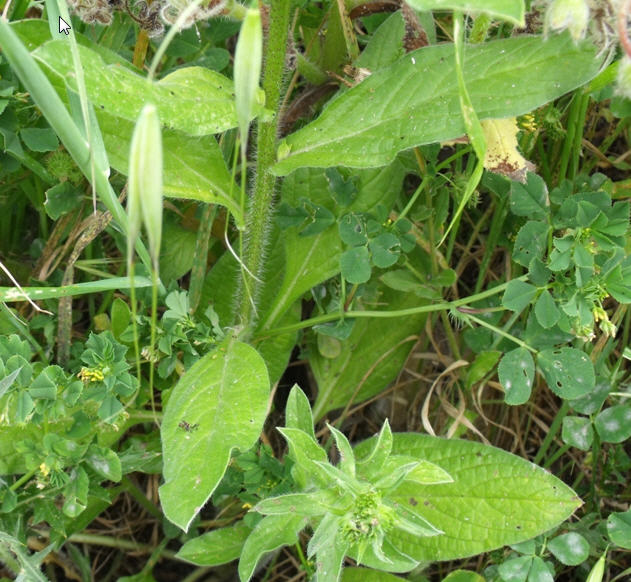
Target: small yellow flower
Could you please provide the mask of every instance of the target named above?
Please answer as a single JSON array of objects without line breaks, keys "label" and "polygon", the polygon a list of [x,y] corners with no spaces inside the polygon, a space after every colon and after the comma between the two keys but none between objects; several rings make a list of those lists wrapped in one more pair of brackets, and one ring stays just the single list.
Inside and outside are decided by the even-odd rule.
[{"label": "small yellow flower", "polygon": [[84,383],[94,382],[98,382],[103,381],[105,377],[103,371],[99,369],[93,369],[82,367],[80,371],[77,375]]},{"label": "small yellow flower", "polygon": [[534,133],[538,128],[538,127],[534,114],[526,114],[519,117],[517,121],[518,127],[523,130],[529,133]]},{"label": "small yellow flower", "polygon": [[50,468],[47,466],[45,462],[42,462],[39,467],[39,469],[41,473],[44,477],[47,477],[48,476],[50,472]]},{"label": "small yellow flower", "polygon": [[252,504],[247,502],[242,505],[243,510],[244,509],[250,509],[252,508]]}]

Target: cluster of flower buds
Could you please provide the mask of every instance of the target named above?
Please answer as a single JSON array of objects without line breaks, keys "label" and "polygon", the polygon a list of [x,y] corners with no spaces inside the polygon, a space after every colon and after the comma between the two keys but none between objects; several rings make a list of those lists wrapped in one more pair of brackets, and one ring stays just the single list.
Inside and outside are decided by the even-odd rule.
[{"label": "cluster of flower buds", "polygon": [[[211,0],[208,2],[202,2],[193,12],[189,14],[188,18],[181,24],[182,28],[189,28],[199,21],[205,20],[221,13],[224,5],[224,0]],[[161,18],[168,24],[173,25],[177,21],[179,17],[191,4],[190,0],[168,0],[163,5],[161,9]]]},{"label": "cluster of flower buds", "polygon": [[89,24],[96,23],[104,25],[112,24],[113,13],[117,8],[118,0],[112,2],[108,0],[69,0],[68,4],[71,11],[75,13],[82,20]]}]

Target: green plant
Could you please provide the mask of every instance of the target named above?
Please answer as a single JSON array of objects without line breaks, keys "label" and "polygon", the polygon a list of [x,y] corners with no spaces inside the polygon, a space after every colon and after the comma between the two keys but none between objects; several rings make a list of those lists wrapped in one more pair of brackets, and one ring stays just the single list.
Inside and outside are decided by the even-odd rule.
[{"label": "green plant", "polygon": [[[6,113],[0,119],[5,151],[38,177],[30,191],[45,238],[50,221],[81,216],[84,195],[108,210],[108,267],[89,271],[100,280],[68,285],[77,257],[102,226],[88,226],[65,272],[47,285],[0,289],[2,301],[48,299],[131,288],[131,297],[109,295],[79,332],[89,338],[50,366],[36,325],[24,325],[8,310],[3,321],[23,334],[0,342],[0,397],[5,411],[0,444],[16,457],[3,468],[2,547],[14,570],[33,564],[19,544],[38,520],[51,524],[54,549],[83,527],[64,520],[84,515],[85,525],[124,490],[154,517],[166,516],[165,537],[149,561],[164,552],[169,536],[185,541],[180,558],[211,566],[240,557],[240,579],[249,580],[264,552],[292,545],[305,573],[337,581],[346,557],[380,571],[406,572],[427,562],[468,557],[509,544],[521,555],[496,555],[488,573],[503,580],[549,579],[557,566],[585,563],[584,539],[594,555],[605,555],[607,540],[627,548],[625,512],[612,513],[609,537],[594,535],[607,524],[601,517],[549,540],[547,531],[567,519],[580,503],[572,489],[523,460],[486,445],[408,433],[392,434],[386,421],[377,437],[354,447],[340,430],[359,405],[379,396],[399,376],[415,345],[434,348],[441,367],[421,407],[418,393],[409,396],[409,424],[433,434],[432,415],[442,435],[484,434],[485,408],[476,400],[489,383],[502,394],[485,397],[503,427],[509,406],[525,405],[534,418],[539,400],[555,405],[533,460],[550,467],[572,447],[593,454],[582,462],[596,475],[588,487],[577,478],[574,487],[595,512],[601,494],[624,490],[622,444],[630,438],[627,379],[618,353],[629,337],[629,205],[615,183],[598,174],[580,173],[585,121],[593,95],[624,81],[625,65],[609,64],[611,4],[591,21],[587,2],[553,2],[537,24],[535,12],[530,27],[540,35],[511,34],[526,22],[523,0],[412,2],[390,16],[366,16],[361,39],[351,23],[364,8],[353,1],[294,6],[289,0],[273,0],[261,11],[233,2],[164,2],[69,6],[90,26],[75,19],[68,39],[56,33],[57,17],[71,21],[65,1],[46,0],[46,19],[0,21]],[[271,392],[285,373],[297,345],[318,387],[312,407],[297,387],[290,392],[282,432],[290,452],[256,447],[270,412]],[[125,475],[134,471],[163,474],[158,509]],[[20,513],[42,483],[49,499],[63,495],[63,510],[46,512],[39,505],[25,522]],[[229,512],[231,525],[194,538],[210,503]],[[335,465],[317,440],[313,424],[326,419],[340,459]],[[326,95],[328,78],[345,81],[325,106],[311,96],[300,74]],[[573,563],[564,550],[579,535],[582,561]],[[225,40],[240,29],[232,72]],[[73,326],[67,302],[59,308],[60,330]],[[297,94],[320,110],[316,119],[305,113]],[[41,112],[28,118],[22,88]],[[614,463],[600,457],[602,442],[617,455]],[[45,205],[36,194],[42,181],[50,184]],[[0,237],[3,247],[16,253],[15,237]],[[118,200],[127,179],[128,215]],[[440,393],[442,378],[450,378],[453,394]],[[171,27],[160,43],[160,15]],[[538,156],[541,178],[524,156]],[[37,156],[21,155],[18,136]],[[110,491],[100,486],[104,478],[121,484]],[[296,75],[285,84],[286,72],[295,59]],[[150,251],[139,236],[142,215]],[[304,528],[314,532],[303,555]],[[218,13],[234,20],[202,23]],[[460,142],[442,154],[437,143]],[[133,249],[139,254],[138,276],[133,272]],[[24,14],[20,2],[12,8],[15,19]],[[130,277],[123,277],[122,256],[126,256]],[[181,288],[190,270],[189,293]]]},{"label": "green plant", "polygon": [[[499,537],[505,542],[531,538],[537,529],[545,530],[564,513],[572,511],[578,501],[573,492],[544,472],[533,473],[521,460],[498,450],[456,441],[445,441],[412,434],[392,434],[387,421],[377,436],[359,446],[357,456],[344,434],[329,426],[339,454],[339,464],[333,465],[315,439],[309,402],[301,390],[294,385],[287,404],[285,428],[279,429],[289,446],[288,458],[292,461],[293,492],[278,496],[271,495],[256,504],[251,511],[265,515],[245,539],[240,553],[239,574],[242,581],[250,580],[260,556],[281,546],[299,544],[299,532],[307,527],[314,531],[306,549],[319,580],[338,580],[345,555],[351,556],[359,563],[381,570],[399,572],[410,570],[429,557],[445,559],[474,552],[482,546],[492,546]],[[180,556],[202,564],[218,564],[233,557],[232,548],[223,553],[220,546],[234,546],[234,525],[229,531],[190,541],[180,551]],[[490,485],[486,495],[496,500],[493,509],[471,503],[469,497],[486,477],[479,468],[493,466],[499,484]],[[473,540],[461,527],[480,528],[502,515],[495,528],[502,532],[484,540]],[[536,505],[545,519],[533,519],[532,510]],[[461,454],[466,456],[467,462],[453,460]]]}]

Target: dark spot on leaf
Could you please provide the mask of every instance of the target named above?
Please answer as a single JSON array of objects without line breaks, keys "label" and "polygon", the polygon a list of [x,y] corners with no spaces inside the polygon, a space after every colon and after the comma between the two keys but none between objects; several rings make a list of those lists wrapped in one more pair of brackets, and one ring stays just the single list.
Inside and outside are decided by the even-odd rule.
[{"label": "dark spot on leaf", "polygon": [[409,502],[409,504],[413,506],[417,506],[418,505],[418,501],[413,497],[410,497]]},{"label": "dark spot on leaf", "polygon": [[427,500],[424,501],[424,506],[429,506],[430,504],[431,503]]},{"label": "dark spot on leaf", "polygon": [[516,525],[516,529],[519,530],[521,530],[522,526],[520,525]]}]

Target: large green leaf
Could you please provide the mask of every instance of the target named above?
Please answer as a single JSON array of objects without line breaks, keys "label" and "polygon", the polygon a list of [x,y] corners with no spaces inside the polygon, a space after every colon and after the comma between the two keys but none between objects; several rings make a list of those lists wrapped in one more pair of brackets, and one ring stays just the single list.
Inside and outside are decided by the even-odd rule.
[{"label": "large green leaf", "polygon": [[186,531],[192,520],[208,499],[225,473],[233,448],[244,450],[252,446],[260,434],[266,415],[270,385],[264,361],[254,348],[229,337],[214,350],[199,360],[178,382],[167,404],[161,428],[163,451],[165,484],[159,489],[162,506],[167,518]]},{"label": "large green leaf", "polygon": [[441,10],[457,10],[467,12],[484,12],[496,18],[506,20],[520,26],[524,25],[525,8],[523,0],[410,0],[409,4],[418,11]]},{"label": "large green leaf", "polygon": [[[444,531],[443,535],[417,538],[396,532],[391,535],[391,540],[396,547],[411,557],[422,562],[457,559],[489,551],[504,545],[519,543],[547,531],[565,520],[581,505],[581,501],[571,489],[551,474],[527,461],[497,448],[468,441],[446,439],[411,433],[394,434],[393,452],[428,460],[440,466],[453,477],[454,482],[424,486],[406,482],[390,496],[407,508],[417,513]],[[367,453],[371,444],[369,440],[356,446],[357,457]]]},{"label": "large green leaf", "polygon": [[[400,151],[423,144],[452,139],[465,134],[465,125],[460,112],[458,84],[456,79],[453,44],[445,44],[423,48],[408,54],[389,67],[378,71],[332,102],[318,119],[286,138],[283,149],[289,153],[273,167],[277,174],[284,175],[302,166],[323,167],[343,165],[354,167],[373,167],[387,164]],[[519,37],[466,46],[463,76],[472,102],[479,119],[510,117],[525,113],[585,83],[596,75],[599,66],[594,46],[584,43],[577,46],[567,33],[544,40],[540,37]]]},{"label": "large green leaf", "polygon": [[[216,203],[227,207],[236,218],[238,225],[242,223],[241,211],[239,205],[231,192],[232,179],[228,171],[220,149],[213,136],[193,137],[171,130],[164,130],[162,135],[163,143],[163,186],[165,196],[198,200],[208,203]],[[111,166],[123,174],[128,174],[128,152],[135,123],[97,111],[97,115]]]},{"label": "large green leaf", "polygon": [[[342,345],[342,352],[335,360],[324,357],[316,349],[312,350],[309,362],[318,384],[318,395],[313,408],[314,419],[320,419],[327,411],[347,405],[351,401],[355,404],[367,399],[385,389],[401,370],[415,342],[416,337],[421,333],[427,314],[417,314],[394,320],[387,318],[362,318],[356,320],[350,336]],[[378,298],[374,302],[384,305],[383,310],[395,310],[420,306],[424,302],[413,294],[396,291],[380,285]]]},{"label": "large green leaf", "polygon": [[[150,81],[124,67],[107,64],[99,53],[81,45],[79,49],[88,96],[96,109],[129,121],[135,121],[144,105],[151,101],[157,108],[161,122],[165,127],[178,130],[193,136],[198,136],[221,132],[237,125],[233,93],[234,89],[232,81],[218,73],[202,67],[188,67],[176,70],[157,82]],[[72,59],[67,41],[62,39],[46,42],[33,52],[33,56],[66,82],[72,89],[76,90]],[[257,115],[263,109],[259,106],[256,111]]]}]

